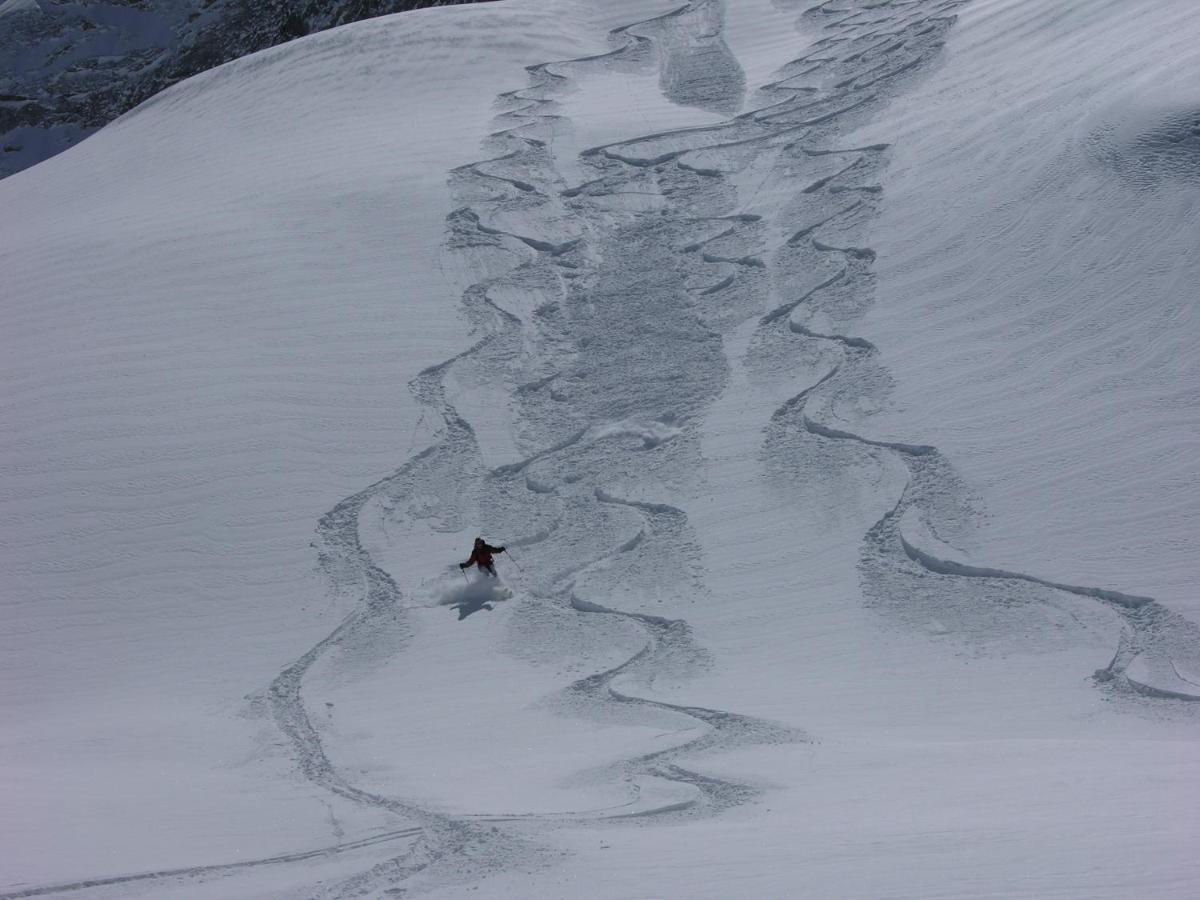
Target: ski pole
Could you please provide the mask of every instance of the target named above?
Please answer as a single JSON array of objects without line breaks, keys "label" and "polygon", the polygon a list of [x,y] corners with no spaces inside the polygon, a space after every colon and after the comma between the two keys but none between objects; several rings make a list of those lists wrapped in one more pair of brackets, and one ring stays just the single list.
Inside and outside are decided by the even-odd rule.
[{"label": "ski pole", "polygon": [[465,570],[460,567],[460,572],[463,576],[465,581],[470,585],[470,581],[468,577],[465,573]]},{"label": "ski pole", "polygon": [[505,548],[508,554],[511,561],[513,561],[518,570],[523,573],[523,569],[515,559],[509,549]]}]

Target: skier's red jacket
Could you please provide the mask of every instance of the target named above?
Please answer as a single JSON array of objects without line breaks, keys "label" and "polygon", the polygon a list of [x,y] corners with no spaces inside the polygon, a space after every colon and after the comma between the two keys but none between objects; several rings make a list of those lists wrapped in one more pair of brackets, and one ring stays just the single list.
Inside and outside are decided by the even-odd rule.
[{"label": "skier's red jacket", "polygon": [[491,568],[493,565],[493,554],[497,553],[501,553],[505,551],[504,546],[494,547],[481,541],[477,542],[468,560],[464,563],[460,564],[460,568],[466,568],[472,565],[477,565],[482,568]]}]

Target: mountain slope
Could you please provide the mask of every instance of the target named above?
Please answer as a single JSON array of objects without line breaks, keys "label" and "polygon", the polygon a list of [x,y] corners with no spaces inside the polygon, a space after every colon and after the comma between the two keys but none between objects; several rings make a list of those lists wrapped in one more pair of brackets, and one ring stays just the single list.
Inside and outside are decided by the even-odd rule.
[{"label": "mountain slope", "polygon": [[[1144,63],[1169,52],[1185,68],[1200,22],[1182,3],[1133,17],[1121,4],[1067,3],[1050,19],[1020,0],[655,5],[627,0],[612,5],[515,3],[363,22],[259,54],[177,85],[73,150],[0,185],[22,228],[1,250],[14,287],[6,349],[3,535],[5,708],[20,730],[0,747],[19,813],[7,832],[6,894],[262,896],[731,896],[1192,895],[1200,879],[1194,858],[1198,653],[1187,520],[1198,504],[1179,443],[1193,420],[1187,366],[1199,332],[1179,313],[1165,335],[1157,310],[1185,309],[1186,268],[1174,243],[1196,230],[1186,128],[1158,172],[1119,141],[1123,94],[1183,77]],[[515,598],[483,605],[465,596],[455,564],[478,533],[508,546],[497,562]],[[1109,459],[1136,462],[1135,494],[1097,490],[1091,474]],[[1123,66],[1095,66],[1115,34],[1133,35]],[[1116,256],[1122,221],[1141,252]],[[1083,539],[1061,523],[1098,523],[1123,510]],[[1135,151],[1159,131],[1131,124]],[[1073,426],[1119,413],[1123,427]]]}]

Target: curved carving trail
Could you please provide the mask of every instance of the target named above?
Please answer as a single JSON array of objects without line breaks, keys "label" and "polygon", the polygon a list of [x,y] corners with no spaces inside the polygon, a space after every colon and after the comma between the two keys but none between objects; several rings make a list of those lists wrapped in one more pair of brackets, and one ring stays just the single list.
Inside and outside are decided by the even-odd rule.
[{"label": "curved carving trail", "polygon": [[[685,758],[746,742],[800,739],[799,731],[728,712],[655,700],[656,682],[674,683],[707,663],[683,618],[615,608],[582,597],[619,595],[681,609],[703,585],[698,575],[676,582],[661,579],[665,561],[698,557],[683,510],[616,498],[607,485],[622,485],[622,492],[680,480],[697,462],[697,421],[723,388],[727,370],[720,334],[757,315],[767,290],[763,221],[737,210],[737,193],[724,177],[764,152],[791,158],[800,139],[814,141],[870,112],[887,82],[919,68],[950,21],[927,15],[955,4],[911,2],[885,12],[891,35],[846,15],[833,20],[843,51],[872,70],[867,92],[839,68],[841,86],[828,96],[796,79],[824,72],[816,59],[799,60],[759,93],[766,105],[716,126],[654,134],[583,153],[596,176],[572,187],[557,172],[550,142],[562,119],[554,100],[575,69],[608,70],[657,64],[664,92],[678,102],[734,113],[744,99],[744,77],[720,36],[723,7],[715,0],[695,0],[661,16],[613,30],[611,52],[582,59],[529,66],[529,87],[507,94],[485,159],[450,173],[459,208],[448,216],[448,248],[483,277],[464,292],[463,308],[482,336],[469,350],[419,375],[412,392],[441,425],[436,442],[391,476],[347,498],[321,520],[321,565],[338,589],[358,591],[358,604],[340,627],[277,677],[266,694],[277,722],[290,740],[302,773],[313,783],[352,801],[390,810],[423,828],[417,849],[332,890],[344,895],[424,877],[460,877],[534,857],[535,850],[502,832],[358,789],[335,771],[303,707],[304,674],[329,648],[387,642],[398,649],[405,630],[398,589],[358,539],[358,517],[376,498],[397,515],[428,519],[432,528],[460,530],[470,508],[483,509],[482,530],[531,535],[523,543],[535,597],[585,617],[625,617],[647,632],[647,647],[622,665],[566,687],[563,698],[582,714],[606,715],[608,710],[688,721],[695,735],[592,774],[625,782],[634,793],[666,797],[608,817],[713,813],[754,796],[756,787],[710,778],[682,764]],[[488,470],[473,429],[446,397],[444,378],[453,368],[459,376],[511,386],[524,459]],[[797,155],[836,166],[809,182],[806,196],[839,196],[879,148]],[[861,280],[874,255],[867,249],[820,243],[813,236],[808,252],[845,258],[838,282]],[[826,211],[825,223],[864,216],[869,198]],[[414,499],[423,492],[439,496],[438,510],[425,509]],[[622,206],[622,196],[655,197],[648,205]],[[581,550],[607,541],[611,549],[591,558]],[[897,60],[894,72],[879,68],[883,58]],[[792,246],[806,240],[797,228]]]},{"label": "curved carving trail", "polygon": [[[753,796],[754,788],[707,778],[675,761],[746,741],[796,740],[796,730],[715,710],[677,705],[616,689],[617,680],[650,689],[658,677],[680,678],[706,663],[684,620],[614,609],[579,597],[583,582],[599,596],[638,591],[671,602],[679,588],[648,575],[689,554],[686,512],[661,505],[618,499],[603,486],[611,482],[629,483],[631,464],[664,481],[685,470],[696,452],[694,423],[722,388],[727,366],[714,323],[730,306],[724,297],[709,317],[697,311],[696,296],[718,296],[738,280],[723,269],[763,270],[764,262],[738,245],[751,236],[758,216],[722,216],[732,195],[706,181],[710,174],[672,158],[670,170],[602,153],[587,152],[598,176],[574,187],[558,183],[555,202],[532,203],[529,190],[496,201],[475,190],[473,205],[453,216],[457,251],[479,254],[482,234],[495,239],[489,249],[523,253],[517,242],[535,251],[503,276],[511,286],[534,276],[555,287],[522,325],[529,367],[511,377],[531,451],[522,461],[493,468],[486,478],[491,516],[510,533],[516,520],[541,537],[525,551],[535,553],[533,595],[579,614],[624,617],[647,631],[648,645],[620,667],[582,679],[567,689],[561,701],[578,714],[606,716],[605,707],[689,719],[702,735],[591,774],[628,783],[635,797],[653,794],[666,800],[638,803],[605,819],[715,811]],[[550,193],[554,174],[547,169],[537,110],[549,110],[569,71],[580,67],[629,65],[650,52],[659,57],[665,92],[720,106],[730,104],[742,87],[712,79],[698,87],[679,76],[700,28],[711,46],[719,46],[720,6],[707,0],[611,32],[616,49],[601,56],[529,67],[532,86],[501,99],[521,104],[503,116],[519,120],[493,137],[525,144],[512,152],[549,179],[538,183],[539,193]],[[655,214],[621,214],[613,199],[630,194],[657,196],[661,204]],[[725,218],[721,232],[696,240],[696,225]],[[581,236],[557,249],[545,235],[564,232]],[[621,527],[633,513],[643,520],[630,534]],[[491,221],[523,221],[523,231],[492,225]],[[604,537],[611,549],[595,549]]]},{"label": "curved carving trail", "polygon": [[[874,439],[832,422],[841,406],[852,410],[855,399],[884,397],[888,379],[875,360],[878,351],[869,341],[843,333],[870,303],[874,250],[852,244],[879,191],[876,167],[886,144],[844,149],[811,144],[802,137],[787,149],[811,161],[831,160],[828,170],[802,188],[803,201],[790,210],[798,224],[774,261],[775,268],[802,283],[823,270],[834,274],[762,318],[755,345],[758,350],[786,343],[788,334],[801,336],[805,346],[835,349],[834,361],[821,380],[782,405],[773,418],[764,452],[803,458],[796,447],[811,441],[890,453],[904,463],[910,478],[897,503],[864,537],[861,567],[866,591],[877,605],[911,624],[957,616],[960,631],[980,634],[999,625],[1030,635],[1037,626],[1029,608],[1061,608],[1077,622],[1069,597],[1098,601],[1123,621],[1121,641],[1109,665],[1095,672],[1097,682],[1155,697],[1200,701],[1200,628],[1149,598],[1101,587],[1064,584],[1025,573],[964,563],[945,552],[921,546],[922,539],[938,542],[938,531],[952,532],[968,523],[973,512],[948,461],[932,446]],[[817,41],[818,49],[768,89],[800,93],[806,113],[829,106],[845,109],[855,95],[920,68],[920,55],[909,55],[922,40],[935,40],[950,20],[944,14],[959,4],[906,4],[913,14],[903,23],[877,13],[902,4],[826,2],[804,13],[837,35]],[[794,114],[785,101],[751,117],[757,122],[787,122]],[[905,524],[921,532],[920,538],[905,533]],[[821,330],[807,324],[814,321],[829,323]],[[845,193],[861,198],[847,204]]]},{"label": "curved carving trail", "polygon": [[118,887],[148,881],[198,881],[228,875],[243,870],[333,856],[376,845],[405,840],[421,834],[421,828],[409,828],[376,835],[358,840],[341,843],[328,847],[227,864],[219,864],[164,870],[80,881],[32,888],[0,895],[5,900],[52,895],[96,888]]},{"label": "curved carving trail", "polygon": [[[530,571],[547,573],[532,593],[584,617],[625,615],[646,629],[651,643],[627,664],[566,689],[566,695],[587,696],[586,706],[617,706],[690,720],[704,735],[624,762],[605,774],[640,792],[656,781],[689,795],[671,804],[613,811],[612,817],[719,809],[752,796],[753,788],[712,779],[681,765],[680,759],[742,741],[795,739],[793,730],[702,707],[686,707],[619,691],[612,682],[628,679],[648,690],[660,676],[681,677],[704,662],[682,620],[596,608],[562,587],[587,567],[564,565],[582,543],[622,529],[632,514],[646,517],[645,528],[616,542],[615,553],[637,559],[644,573],[686,542],[686,514],[613,500],[600,486],[623,479],[631,454],[653,455],[644,469],[663,478],[683,468],[695,449],[694,422],[720,389],[725,370],[719,336],[691,308],[691,290],[674,248],[693,226],[694,214],[719,211],[730,199],[707,184],[665,185],[683,173],[648,172],[604,159],[592,184],[572,192],[556,172],[549,144],[559,117],[553,100],[572,68],[658,65],[664,90],[677,101],[731,112],[741,103],[745,81],[719,34],[723,7],[715,0],[698,0],[667,14],[612,31],[613,51],[590,58],[529,66],[530,87],[504,95],[488,158],[449,173],[460,206],[447,217],[448,249],[483,277],[463,293],[463,309],[482,337],[468,350],[418,375],[412,393],[439,425],[436,441],[393,474],[343,500],[320,521],[319,563],[337,590],[357,596],[353,610],[335,630],[281,673],[263,695],[308,781],[353,802],[388,810],[422,830],[412,850],[325,892],[343,897],[394,885],[480,877],[492,869],[537,859],[537,848],[468,816],[448,816],[355,787],[330,761],[305,707],[302,685],[313,664],[334,647],[381,656],[401,651],[408,631],[397,585],[371,558],[359,536],[359,518],[370,504],[451,532],[462,529],[486,492],[482,530],[531,535],[523,541]],[[449,374],[509,385],[520,413],[524,460],[488,469],[474,429],[448,398],[444,379]],[[604,204],[622,193],[672,194],[682,217],[613,216]],[[748,252],[725,253],[720,243],[738,235],[707,241],[703,265],[762,271],[763,263]],[[673,372],[681,364],[696,376],[683,386]],[[437,510],[421,506],[422,494],[438,496]]]},{"label": "curved carving trail", "polygon": [[[725,6],[718,0],[689,0],[665,13],[612,30],[607,53],[527,66],[528,86],[499,95],[500,112],[481,159],[448,173],[456,207],[447,217],[447,248],[478,280],[463,293],[461,308],[480,337],[468,350],[419,374],[410,387],[437,431],[432,443],[393,473],[340,502],[319,521],[319,566],[353,608],[337,628],[281,672],[259,697],[288,741],[302,777],[349,802],[394,813],[404,826],[369,841],[413,840],[404,852],[350,879],[315,890],[319,897],[359,896],[477,880],[506,866],[537,866],[548,853],[504,826],[505,817],[526,823],[714,815],[757,796],[758,785],[714,778],[697,770],[696,758],[738,745],[806,740],[799,728],[663,697],[712,662],[687,625],[687,608],[705,589],[700,553],[685,510],[645,499],[684,484],[699,465],[699,422],[727,383],[724,337],[746,323],[759,322],[749,352],[765,358],[825,360],[822,377],[779,409],[766,428],[762,452],[780,466],[804,466],[813,443],[843,454],[895,456],[909,468],[909,481],[895,508],[867,533],[861,558],[865,591],[879,604],[941,604],[938,581],[954,581],[956,593],[1020,589],[1108,603],[1126,621],[1126,635],[1103,679],[1162,696],[1195,696],[1200,680],[1184,649],[1196,636],[1155,602],[1108,591],[1059,585],[1017,573],[967,566],[923,548],[901,530],[910,512],[936,535],[970,516],[952,470],[934,447],[868,438],[835,422],[840,405],[887,390],[874,345],[852,335],[852,324],[871,304],[875,252],[861,240],[878,204],[887,145],[845,146],[840,137],[867,121],[934,62],[962,0],[831,0],[798,12],[805,32],[823,35],[754,92],[723,37]],[[450,815],[360,788],[330,760],[305,706],[304,681],[314,664],[335,649],[374,661],[402,651],[409,636],[401,591],[360,539],[360,519],[368,507],[452,533],[473,525],[522,547],[528,605],[598,629],[604,619],[630,622],[645,634],[645,646],[622,664],[567,684],[552,701],[575,715],[668,725],[671,740],[579,777],[626,786],[628,802],[614,809],[540,817]],[[662,131],[591,148],[575,162],[591,170],[581,182],[566,183],[554,152],[555,135],[572,124],[558,103],[576,77],[655,69],[662,93],[675,103],[728,116],[717,124]],[[475,429],[448,396],[446,377],[504,386],[509,390],[520,461],[489,466]],[[777,179],[762,209],[749,209],[733,178],[753,168]],[[125,880],[203,877],[227,866],[130,875]],[[308,858],[294,853],[248,866]],[[99,881],[25,893],[101,886]],[[764,315],[770,296],[787,298]],[[366,846],[364,841],[313,853]]]},{"label": "curved carving trail", "polygon": [[[674,722],[681,740],[582,776],[627,784],[631,802],[612,811],[576,815],[579,821],[718,813],[757,794],[756,786],[710,778],[685,761],[741,743],[804,739],[798,729],[701,706],[673,704],[659,697],[709,663],[686,622],[686,607],[705,586],[686,511],[637,499],[684,482],[699,460],[698,424],[728,377],[722,336],[758,318],[751,354],[822,353],[829,363],[821,380],[779,408],[766,430],[763,453],[803,464],[805,442],[902,459],[910,479],[895,508],[866,534],[862,566],[865,589],[879,603],[912,603],[914,577],[1080,595],[1111,605],[1128,623],[1128,635],[1107,671],[1108,680],[1179,697],[1188,692],[1159,684],[1169,667],[1183,685],[1191,668],[1177,666],[1182,626],[1153,601],[950,562],[904,538],[900,522],[910,511],[933,529],[951,530],[971,514],[951,468],[933,446],[870,439],[832,422],[841,403],[887,390],[874,345],[848,332],[871,302],[873,250],[859,243],[878,201],[886,145],[840,147],[839,136],[866,121],[935,60],[961,0],[830,0],[800,14],[825,35],[754,94],[747,112],[745,78],[722,38],[723,6],[716,0],[693,0],[659,16],[612,30],[605,54],[528,66],[528,87],[499,95],[500,111],[483,158],[449,174],[458,208],[447,216],[447,249],[479,278],[463,295],[463,309],[481,337],[469,350],[417,376],[412,392],[439,425],[435,442],[392,475],[345,499],[320,521],[320,564],[338,590],[355,592],[358,603],[344,622],[275,679],[265,695],[306,779],[353,802],[390,810],[423,832],[415,849],[328,891],[333,897],[445,878],[475,878],[503,866],[537,861],[539,849],[472,816],[449,816],[356,788],[328,759],[304,707],[303,680],[311,665],[334,646],[400,653],[406,631],[400,592],[359,541],[358,519],[369,502],[446,532],[464,529],[477,509],[479,531],[519,536],[530,603],[589,622],[622,617],[644,631],[647,644],[625,663],[566,685],[557,700],[574,714]],[[593,171],[579,183],[565,182],[552,149],[556,129],[570,126],[556,101],[578,75],[654,67],[664,93],[675,102],[729,114],[725,123],[653,133],[586,150],[577,161]],[[447,398],[445,377],[455,375],[509,388],[521,460],[489,468],[474,429]],[[744,209],[731,177],[755,163],[795,187],[772,218]],[[797,298],[762,313],[773,285]],[[684,578],[665,576],[667,560],[683,560]],[[436,510],[419,498],[437,495]]]}]

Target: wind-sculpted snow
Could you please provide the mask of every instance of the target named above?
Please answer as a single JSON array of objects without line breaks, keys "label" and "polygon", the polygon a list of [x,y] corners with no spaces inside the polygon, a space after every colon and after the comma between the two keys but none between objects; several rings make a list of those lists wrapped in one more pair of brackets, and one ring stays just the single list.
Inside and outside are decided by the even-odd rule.
[{"label": "wind-sculpted snow", "polygon": [[1141,189],[1151,189],[1178,179],[1193,181],[1200,177],[1200,107],[1183,104],[1157,106],[1108,112],[1087,137],[1088,150],[1097,162],[1112,169]]}]

